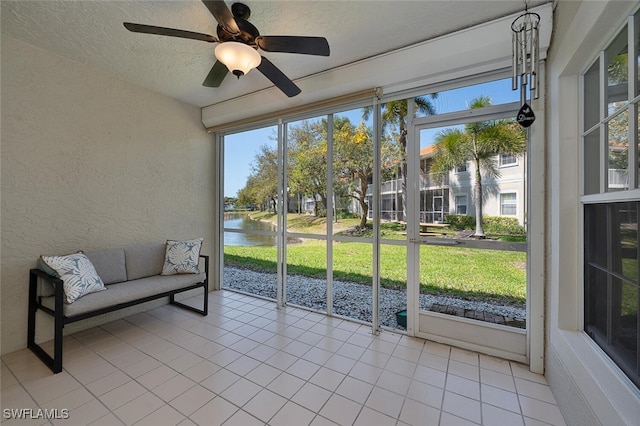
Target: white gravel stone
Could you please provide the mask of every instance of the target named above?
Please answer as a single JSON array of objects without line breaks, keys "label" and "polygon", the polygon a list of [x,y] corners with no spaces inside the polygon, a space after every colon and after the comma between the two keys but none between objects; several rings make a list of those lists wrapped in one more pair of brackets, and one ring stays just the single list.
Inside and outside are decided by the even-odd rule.
[{"label": "white gravel stone", "polygon": [[[333,281],[333,310],[335,314],[368,322],[372,322],[372,295],[371,286],[341,281]],[[224,266],[224,288],[253,294],[275,300],[276,296],[276,274],[256,272],[247,269]],[[287,280],[287,302],[317,310],[326,312],[326,280],[295,275],[288,275]],[[468,300],[456,297],[426,294],[420,294],[420,309],[429,310],[432,305],[436,304],[475,310],[513,318],[522,319],[526,318],[526,310],[518,306],[493,304],[487,302]],[[403,329],[396,322],[396,312],[406,309],[406,291],[381,288],[380,295],[380,319],[383,326]]]}]

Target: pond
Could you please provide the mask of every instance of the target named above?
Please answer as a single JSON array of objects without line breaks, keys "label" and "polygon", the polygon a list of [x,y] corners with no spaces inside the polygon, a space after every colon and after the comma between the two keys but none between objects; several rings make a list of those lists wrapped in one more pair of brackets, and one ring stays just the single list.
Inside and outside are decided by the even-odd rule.
[{"label": "pond", "polygon": [[[236,230],[247,231],[242,233],[230,232],[224,232],[224,245],[241,246],[271,246],[275,245],[275,235],[276,227],[270,223],[251,219],[247,213],[242,213],[224,212],[224,226],[225,230],[231,229]],[[246,233],[252,231],[265,231],[274,232],[274,235],[269,235]]]}]

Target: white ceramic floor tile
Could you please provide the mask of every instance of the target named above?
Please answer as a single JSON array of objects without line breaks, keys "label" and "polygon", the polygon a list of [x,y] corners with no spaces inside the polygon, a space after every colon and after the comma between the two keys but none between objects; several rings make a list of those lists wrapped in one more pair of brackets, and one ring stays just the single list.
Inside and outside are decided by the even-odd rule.
[{"label": "white ceramic floor tile", "polygon": [[224,424],[226,426],[263,426],[264,423],[243,410],[239,410],[228,419]]},{"label": "white ceramic floor tile", "polygon": [[282,373],[279,369],[263,363],[247,374],[245,377],[246,378],[264,387],[265,387],[277,377]]},{"label": "white ceramic floor tile", "polygon": [[261,362],[255,359],[248,356],[243,355],[225,367],[228,370],[240,376],[244,376],[251,371],[261,364]]},{"label": "white ceramic floor tile", "polygon": [[216,395],[200,385],[196,385],[191,388],[170,401],[170,405],[186,416],[190,415],[202,407],[208,402],[213,399]]},{"label": "white ceramic floor tile", "polygon": [[480,402],[451,392],[445,392],[442,410],[454,415],[479,424],[481,420],[481,409]]},{"label": "white ceramic floor tile", "polygon": [[391,417],[396,418],[399,416],[404,401],[403,397],[395,393],[378,387],[374,387],[369,396],[365,405],[370,408],[383,413]]},{"label": "white ceramic floor tile", "polygon": [[218,394],[222,393],[226,389],[242,377],[228,370],[224,369],[221,369],[215,373],[208,378],[200,382],[201,385],[215,393]]},{"label": "white ceramic floor tile", "polygon": [[244,378],[241,378],[219,395],[238,406],[241,407],[257,394],[261,391],[262,387]]},{"label": "white ceramic floor tile", "polygon": [[[271,426],[386,425],[414,426],[419,425],[516,425],[533,426],[565,424],[544,377],[529,372],[525,365],[387,331],[373,336],[370,327],[294,307],[276,310],[273,302],[227,291],[209,293],[210,315],[203,317],[174,306],[164,306],[64,337],[65,371],[56,376],[28,349],[1,356],[2,407],[37,407],[36,403],[68,407],[76,420],[51,422],[55,425],[95,424],[112,426],[119,424],[201,426],[267,425]],[[185,303],[199,304],[199,298],[192,297]],[[8,426],[19,423],[11,420],[1,423]],[[44,342],[44,347],[51,348],[52,342]]]},{"label": "white ceramic floor tile", "polygon": [[523,417],[519,414],[490,405],[486,404],[482,404],[482,422],[484,426],[501,426],[505,425],[516,426],[524,426],[524,422]]},{"label": "white ceramic floor tile", "polygon": [[158,409],[145,417],[143,419],[136,423],[136,426],[156,426],[165,424],[170,425],[177,425],[185,419],[185,416],[180,413],[172,407],[168,405],[164,405]]},{"label": "white ceramic floor tile", "polygon": [[518,394],[554,404],[555,403],[555,399],[550,389],[546,384],[542,384],[519,378],[516,377],[515,380],[516,389]]},{"label": "white ceramic floor tile", "polygon": [[411,378],[387,370],[382,372],[377,382],[376,381],[376,386],[393,392],[404,396],[407,392],[411,383]]},{"label": "white ceramic floor tile", "polygon": [[371,384],[375,384],[380,376],[384,370],[380,368],[374,366],[363,362],[357,362],[354,366],[350,371],[348,375]]},{"label": "white ceramic floor tile", "polygon": [[321,415],[341,425],[348,425],[353,424],[361,409],[362,405],[334,393],[329,399],[319,413]]},{"label": "white ceramic floor tile", "polygon": [[565,425],[564,420],[560,411],[556,405],[521,395],[518,396],[523,414],[524,415],[533,419],[542,421],[554,425]]},{"label": "white ceramic floor tile", "polygon": [[314,384],[333,392],[339,385],[342,381],[344,379],[345,375],[329,369],[324,367],[322,367],[309,381]]},{"label": "white ceramic floor tile", "polygon": [[160,408],[164,406],[164,402],[159,398],[150,392],[147,392],[142,395],[113,411],[118,417],[127,424],[133,424],[137,422]]},{"label": "white ceramic floor tile", "polygon": [[291,398],[292,401],[315,412],[319,411],[329,398],[331,396],[331,392],[321,387],[308,382]]},{"label": "white ceramic floor tile", "polygon": [[250,400],[242,409],[266,423],[287,403],[286,399],[267,389],[263,389]]},{"label": "white ceramic floor tile", "polygon": [[289,401],[285,405],[271,420],[270,424],[276,426],[300,426],[309,425],[315,416],[315,413],[299,405]]},{"label": "white ceramic floor tile", "polygon": [[445,389],[448,391],[453,392],[466,397],[478,400],[480,400],[480,386],[479,382],[454,375],[448,375],[446,380],[446,384]]},{"label": "white ceramic floor tile", "polygon": [[394,426],[396,423],[396,419],[388,416],[379,412],[373,410],[368,407],[363,407],[356,420],[354,423],[354,426],[369,426],[373,425],[380,426]]},{"label": "white ceramic floor tile", "polygon": [[488,404],[504,409],[517,413],[520,413],[520,405],[518,399],[517,394],[487,385],[482,384],[481,387],[482,402]]},{"label": "white ceramic floor tile", "polygon": [[440,410],[430,406],[411,399],[406,399],[403,405],[400,415],[399,420],[407,424],[412,425],[424,424],[425,425],[437,425],[440,417]]},{"label": "white ceramic floor tile", "polygon": [[267,387],[269,389],[285,398],[289,399],[303,386],[305,382],[303,380],[285,372],[283,373],[270,383]]},{"label": "white ceramic floor tile", "polygon": [[343,396],[353,401],[363,404],[367,399],[373,388],[373,385],[367,383],[351,377],[346,377],[341,383],[336,390],[335,393]]},{"label": "white ceramic floor tile", "polygon": [[444,391],[444,389],[415,380],[412,381],[406,397],[415,400],[421,403],[429,405],[436,408],[441,408]]},{"label": "white ceramic floor tile", "polygon": [[164,400],[168,402],[185,392],[196,385],[195,382],[181,375],[177,375],[164,382],[152,389],[152,392]]},{"label": "white ceramic floor tile", "polygon": [[222,424],[230,418],[235,413],[240,409],[224,399],[220,397],[216,397],[197,410],[189,417],[194,423],[199,425],[218,426]]}]

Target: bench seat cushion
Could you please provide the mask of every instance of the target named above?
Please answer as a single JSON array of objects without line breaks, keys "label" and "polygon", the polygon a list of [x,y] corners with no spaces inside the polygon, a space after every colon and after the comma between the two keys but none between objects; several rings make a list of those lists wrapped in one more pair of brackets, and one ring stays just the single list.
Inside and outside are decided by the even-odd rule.
[{"label": "bench seat cushion", "polygon": [[[65,317],[71,317],[88,312],[128,302],[168,291],[176,290],[205,281],[206,276],[203,272],[198,274],[187,274],[164,276],[159,275],[125,282],[111,285],[107,285],[107,290],[101,292],[88,294],[78,299],[73,304],[64,304],[63,311]],[[54,297],[46,297],[42,299],[42,304],[50,309],[54,309]]]}]

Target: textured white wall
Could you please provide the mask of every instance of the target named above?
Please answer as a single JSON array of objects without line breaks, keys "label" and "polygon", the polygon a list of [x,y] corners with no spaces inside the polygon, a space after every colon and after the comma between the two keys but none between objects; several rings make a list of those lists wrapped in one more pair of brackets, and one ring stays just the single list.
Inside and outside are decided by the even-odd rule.
[{"label": "textured white wall", "polygon": [[547,307],[546,365],[547,379],[568,425],[637,425],[640,418],[640,392],[583,331],[583,281],[582,270],[583,226],[580,196],[580,74],[589,67],[600,51],[622,27],[638,2],[606,1],[559,2],[556,9],[553,46],[549,53],[547,80],[547,138],[548,155],[546,188],[549,225],[547,229],[547,283],[546,287]]},{"label": "textured white wall", "polygon": [[[171,99],[110,76],[90,67],[52,54],[7,36],[2,36],[1,80],[2,84],[1,115],[1,354],[26,347],[28,274],[40,254],[61,254],[75,251],[126,246],[175,238],[205,237],[203,253],[210,253],[214,228],[211,220],[215,202],[212,195],[213,138],[206,133],[200,120],[200,109]],[[39,315],[39,337],[51,338],[51,323],[46,315]]]}]

